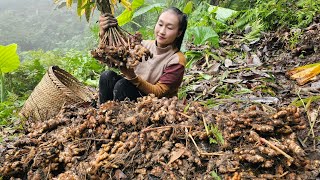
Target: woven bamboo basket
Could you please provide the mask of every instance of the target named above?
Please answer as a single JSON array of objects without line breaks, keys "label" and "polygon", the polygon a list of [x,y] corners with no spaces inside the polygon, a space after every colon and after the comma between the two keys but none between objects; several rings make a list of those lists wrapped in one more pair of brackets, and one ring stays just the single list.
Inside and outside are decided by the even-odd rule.
[{"label": "woven bamboo basket", "polygon": [[44,121],[50,118],[55,116],[60,111],[63,106],[81,102],[89,102],[94,98],[93,93],[82,84],[74,77],[70,74],[57,66],[50,66],[47,72],[28,98],[20,112],[20,115],[29,118],[31,117],[33,120]]}]

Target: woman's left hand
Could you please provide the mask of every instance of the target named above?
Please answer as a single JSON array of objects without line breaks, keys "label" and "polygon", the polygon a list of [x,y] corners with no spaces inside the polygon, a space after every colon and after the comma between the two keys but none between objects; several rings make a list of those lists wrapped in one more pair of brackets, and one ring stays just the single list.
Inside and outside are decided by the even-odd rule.
[{"label": "woman's left hand", "polygon": [[133,68],[128,68],[125,66],[121,66],[120,69],[121,73],[128,79],[130,80],[136,78],[137,76],[135,73]]}]

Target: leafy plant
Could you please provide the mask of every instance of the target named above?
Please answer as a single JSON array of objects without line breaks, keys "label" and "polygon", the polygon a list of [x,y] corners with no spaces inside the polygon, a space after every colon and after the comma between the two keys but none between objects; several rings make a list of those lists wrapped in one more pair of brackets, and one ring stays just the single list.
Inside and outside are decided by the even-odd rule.
[{"label": "leafy plant", "polygon": [[[77,2],[76,2],[72,0],[54,0],[54,3],[59,4],[60,4],[60,8],[64,6],[64,4],[67,8],[71,8],[72,4],[75,3],[77,4],[77,14],[80,18],[84,14],[88,23],[90,19],[93,14],[94,10],[97,9],[103,13],[110,12],[114,15],[115,9],[113,8],[117,5],[118,1],[125,9],[118,17],[118,21],[119,25],[121,25],[125,24],[131,20],[133,15],[133,11],[140,7],[140,6],[144,4],[144,0],[135,0],[131,3],[127,0],[120,0],[122,1],[114,0],[98,0],[100,1],[94,0],[95,1],[89,0],[77,0]],[[110,7],[112,9],[104,9]],[[110,3],[110,6],[105,5]]]},{"label": "leafy plant", "polygon": [[25,100],[40,81],[46,72],[49,66],[55,65],[59,66],[71,74],[80,81],[88,85],[95,87],[98,85],[98,80],[101,72],[106,68],[96,60],[92,58],[88,51],[80,51],[71,49],[65,52],[61,50],[47,51],[45,52],[41,50],[35,51],[30,51],[21,53],[21,56],[24,60],[21,65],[16,71],[12,73],[7,76],[8,82],[6,85],[8,90],[13,93],[18,95],[20,97],[24,97]]},{"label": "leafy plant", "polygon": [[189,30],[188,31],[188,37],[191,37],[192,40],[191,41],[196,45],[205,45],[203,44],[213,45],[214,47],[218,47],[219,45],[219,38],[218,34],[210,27],[207,26],[203,27],[194,27]]},{"label": "leafy plant", "polygon": [[221,180],[220,176],[216,173],[218,172],[212,171],[210,174],[213,179],[216,180]]},{"label": "leafy plant", "polygon": [[210,143],[214,144],[218,144],[220,145],[224,144],[224,139],[221,132],[219,131],[218,127],[212,124],[208,126],[209,139]]},{"label": "leafy plant", "polygon": [[289,40],[289,45],[290,49],[292,49],[296,48],[296,47],[298,44],[300,40],[300,38],[302,34],[302,32],[300,31],[293,31],[292,33],[291,31],[291,36]]},{"label": "leafy plant", "polygon": [[197,7],[189,16],[190,16],[188,24],[189,24],[189,27],[211,27],[216,33],[224,32],[229,28],[227,24],[226,25],[226,20],[231,17],[231,15],[235,13],[235,11],[230,9],[210,5],[206,3],[202,2]]},{"label": "leafy plant", "polygon": [[298,98],[294,100],[291,104],[292,105],[299,107],[301,107],[305,104],[310,104],[314,102],[319,102],[320,100],[320,96],[309,96],[309,97],[301,99],[302,98]]},{"label": "leafy plant", "polygon": [[92,87],[97,87],[100,74],[105,69],[104,65],[100,64],[96,59],[92,58],[90,54],[87,52],[73,50],[69,50],[62,58],[61,56],[61,60],[64,64],[65,70],[72,74],[74,76],[79,80],[87,85],[94,86]]},{"label": "leafy plant", "polygon": [[9,93],[8,96],[7,100],[0,103],[0,126],[7,125],[17,118],[18,116],[18,110],[22,107],[24,100],[23,100],[16,95],[12,93]]},{"label": "leafy plant", "polygon": [[9,44],[11,45],[4,46],[0,45],[0,100],[1,100],[0,102],[3,102],[5,98],[5,90],[4,86],[5,82],[5,73],[7,73],[11,72],[15,70],[19,67],[20,64],[19,57],[16,52],[17,50],[17,44]]},{"label": "leafy plant", "polygon": [[127,24],[133,24],[139,27],[138,31],[142,33],[143,37],[149,39],[153,37],[154,35],[153,33],[154,23],[156,20],[155,16],[156,17],[159,16],[160,12],[167,6],[163,3],[159,3],[147,4],[145,3],[138,9],[133,13],[130,23]]},{"label": "leafy plant", "polygon": [[252,41],[256,41],[260,39],[261,33],[264,29],[264,26],[260,19],[257,20],[251,23],[250,24],[251,31],[247,34],[245,34],[245,36],[243,40],[244,41],[248,42],[249,43],[254,42]]},{"label": "leafy plant", "polygon": [[[259,21],[263,24],[263,30],[274,30],[282,28],[288,28],[297,27],[301,28],[305,27],[311,23],[314,16],[320,12],[320,1],[306,0],[308,1],[302,0],[298,1],[292,0],[260,0],[254,1],[248,0],[244,0],[244,4],[249,4],[251,5],[246,6],[249,8],[239,8],[243,10],[235,14],[233,20],[234,24],[234,28],[237,29],[243,30],[245,26],[250,25],[254,22]],[[241,7],[243,4],[239,4]],[[225,7],[229,7],[228,5]],[[234,21],[235,17],[236,21]]]}]

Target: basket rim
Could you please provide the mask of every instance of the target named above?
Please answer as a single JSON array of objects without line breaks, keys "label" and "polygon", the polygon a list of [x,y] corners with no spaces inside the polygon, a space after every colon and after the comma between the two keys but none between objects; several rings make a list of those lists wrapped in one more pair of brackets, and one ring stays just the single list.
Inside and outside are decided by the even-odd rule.
[{"label": "basket rim", "polygon": [[[79,98],[84,101],[90,101],[87,99],[93,99],[94,97],[93,93],[83,84],[77,79],[68,72],[64,70],[57,66],[50,66],[48,70],[48,73],[49,77],[52,81],[56,88],[60,90],[63,94],[70,98],[75,100]],[[61,73],[64,76],[73,84],[74,84],[78,87],[75,87],[79,90],[78,93],[71,89],[70,86],[69,86],[64,83],[58,78],[56,74],[57,72]],[[80,96],[79,97],[79,93],[87,97],[88,98],[84,98]],[[55,80],[51,79],[54,78]],[[56,83],[59,82],[59,84]]]}]

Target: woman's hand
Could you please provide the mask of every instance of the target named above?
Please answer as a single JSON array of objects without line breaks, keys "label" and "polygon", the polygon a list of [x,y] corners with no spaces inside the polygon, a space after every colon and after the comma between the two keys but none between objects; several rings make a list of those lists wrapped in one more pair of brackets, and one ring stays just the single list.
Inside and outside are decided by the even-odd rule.
[{"label": "woman's hand", "polygon": [[126,79],[131,80],[136,78],[137,76],[135,73],[133,68],[128,68],[125,66],[121,66],[120,69],[121,73],[125,76]]},{"label": "woman's hand", "polygon": [[116,27],[118,25],[118,21],[117,20],[112,14],[107,13],[105,14],[101,14],[99,18],[100,34],[100,36],[103,36],[107,29],[111,27]]}]

